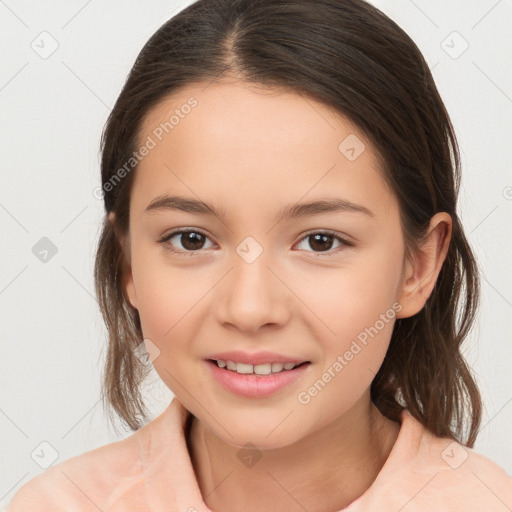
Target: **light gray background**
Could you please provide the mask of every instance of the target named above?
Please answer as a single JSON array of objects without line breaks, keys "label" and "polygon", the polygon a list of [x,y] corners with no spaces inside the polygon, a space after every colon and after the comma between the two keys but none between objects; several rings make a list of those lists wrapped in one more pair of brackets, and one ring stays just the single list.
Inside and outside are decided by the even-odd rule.
[{"label": "light gray background", "polygon": [[[94,295],[92,272],[103,204],[92,195],[99,183],[98,149],[101,130],[129,70],[143,44],[160,25],[190,2],[148,0],[141,2],[84,0],[43,2],[0,1],[2,60],[0,95],[2,122],[0,212],[2,231],[0,287],[2,357],[0,423],[2,434],[0,504],[4,508],[16,489],[42,471],[56,453],[55,463],[131,434],[116,434],[107,427],[100,402],[100,376],[105,344],[105,330]],[[512,475],[512,349],[511,338],[512,276],[510,271],[512,194],[511,155],[512,127],[512,40],[510,36],[512,8],[511,0],[388,0],[374,1],[413,37],[426,57],[455,126],[461,147],[464,167],[460,214],[482,269],[482,304],[478,324],[467,344],[466,354],[477,375],[486,406],[476,450],[493,459]],[[154,374],[149,378],[146,393],[154,417],[173,397]],[[42,263],[31,250],[45,236],[57,247],[57,253]],[[47,55],[57,43],[54,53]]]}]

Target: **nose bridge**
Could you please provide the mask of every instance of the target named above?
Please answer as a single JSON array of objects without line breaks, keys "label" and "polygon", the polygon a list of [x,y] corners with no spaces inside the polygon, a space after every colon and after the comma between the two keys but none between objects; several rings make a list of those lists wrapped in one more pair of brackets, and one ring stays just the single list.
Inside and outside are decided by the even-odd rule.
[{"label": "nose bridge", "polygon": [[231,261],[233,268],[227,281],[217,307],[219,320],[235,325],[242,330],[253,331],[266,324],[278,324],[284,322],[287,316],[287,305],[286,289],[275,275],[271,269],[276,266],[272,257],[273,251],[266,249],[252,237],[247,237],[236,248]]}]

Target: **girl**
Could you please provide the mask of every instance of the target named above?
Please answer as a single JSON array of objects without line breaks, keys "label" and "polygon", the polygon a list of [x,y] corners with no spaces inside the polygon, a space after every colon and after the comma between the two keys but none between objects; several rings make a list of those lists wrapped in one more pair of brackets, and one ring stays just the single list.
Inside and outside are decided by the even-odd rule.
[{"label": "girl", "polygon": [[[453,129],[430,72],[417,47],[394,22],[362,0],[198,0],[163,25],[141,51],[108,120],[102,139],[102,186],[106,215],[96,258],[95,276],[98,296],[110,337],[104,384],[106,401],[135,432],[126,439],[64,461],[21,487],[8,511],[231,511],[504,510],[512,508],[512,479],[495,463],[472,450],[481,419],[480,394],[459,349],[475,317],[479,290],[476,264],[456,211],[460,159]],[[164,413],[148,423],[139,387],[151,364],[175,396]],[[138,357],[142,341],[147,352],[146,361]]]}]

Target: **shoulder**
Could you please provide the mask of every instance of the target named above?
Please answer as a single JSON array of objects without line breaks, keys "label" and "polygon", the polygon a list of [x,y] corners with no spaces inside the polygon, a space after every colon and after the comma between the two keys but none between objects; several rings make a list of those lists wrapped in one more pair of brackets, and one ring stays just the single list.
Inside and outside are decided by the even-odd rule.
[{"label": "shoulder", "polygon": [[375,482],[374,490],[379,492],[370,494],[369,498],[389,496],[388,500],[399,509],[410,512],[421,512],[429,510],[457,512],[481,511],[492,512],[512,510],[512,477],[501,467],[493,461],[478,452],[448,438],[438,437],[430,432],[408,412],[404,411],[401,418],[402,426],[396,443],[387,461]]},{"label": "shoulder", "polygon": [[426,437],[426,459],[432,469],[432,479],[426,490],[426,494],[444,496],[445,501],[453,502],[452,510],[475,510],[498,511],[512,509],[512,477],[501,467],[492,460],[476,451],[449,439],[436,437],[429,434]]},{"label": "shoulder", "polygon": [[134,495],[141,491],[137,489],[142,477],[140,450],[141,439],[150,423],[124,440],[111,443],[73,457],[53,466],[30,480],[16,492],[9,505],[6,512],[29,512],[64,511],[85,512],[103,510],[113,495],[130,494]]}]

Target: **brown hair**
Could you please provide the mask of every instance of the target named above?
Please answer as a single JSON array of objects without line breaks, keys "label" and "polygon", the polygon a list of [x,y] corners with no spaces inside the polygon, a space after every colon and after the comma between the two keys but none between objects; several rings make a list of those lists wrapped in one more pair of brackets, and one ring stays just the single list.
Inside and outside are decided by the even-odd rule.
[{"label": "brown hair", "polygon": [[[443,211],[452,215],[453,227],[449,250],[433,291],[424,308],[413,317],[396,320],[387,355],[371,386],[371,399],[384,415],[396,421],[404,407],[435,435],[448,437],[473,447],[481,418],[481,396],[461,353],[461,345],[474,320],[478,304],[479,286],[477,266],[456,211],[460,174],[459,150],[453,128],[424,57],[409,36],[382,12],[362,0],[198,0],[167,21],[146,43],[132,68],[106,124],[102,138],[101,174],[106,213],[96,256],[95,269],[96,291],[108,331],[109,342],[105,368],[103,398],[109,412],[113,410],[135,431],[148,419],[139,387],[148,369],[133,353],[143,339],[138,312],[127,301],[123,287],[121,263],[124,257],[118,236],[128,233],[130,193],[136,166],[112,187],[114,175],[135,152],[141,124],[148,111],[169,95],[189,84],[211,81],[228,76],[269,87],[281,87],[323,103],[350,119],[369,138],[379,157],[382,170],[399,203],[403,231],[408,252],[418,246],[434,214]],[[115,231],[106,215],[116,213]]]}]

